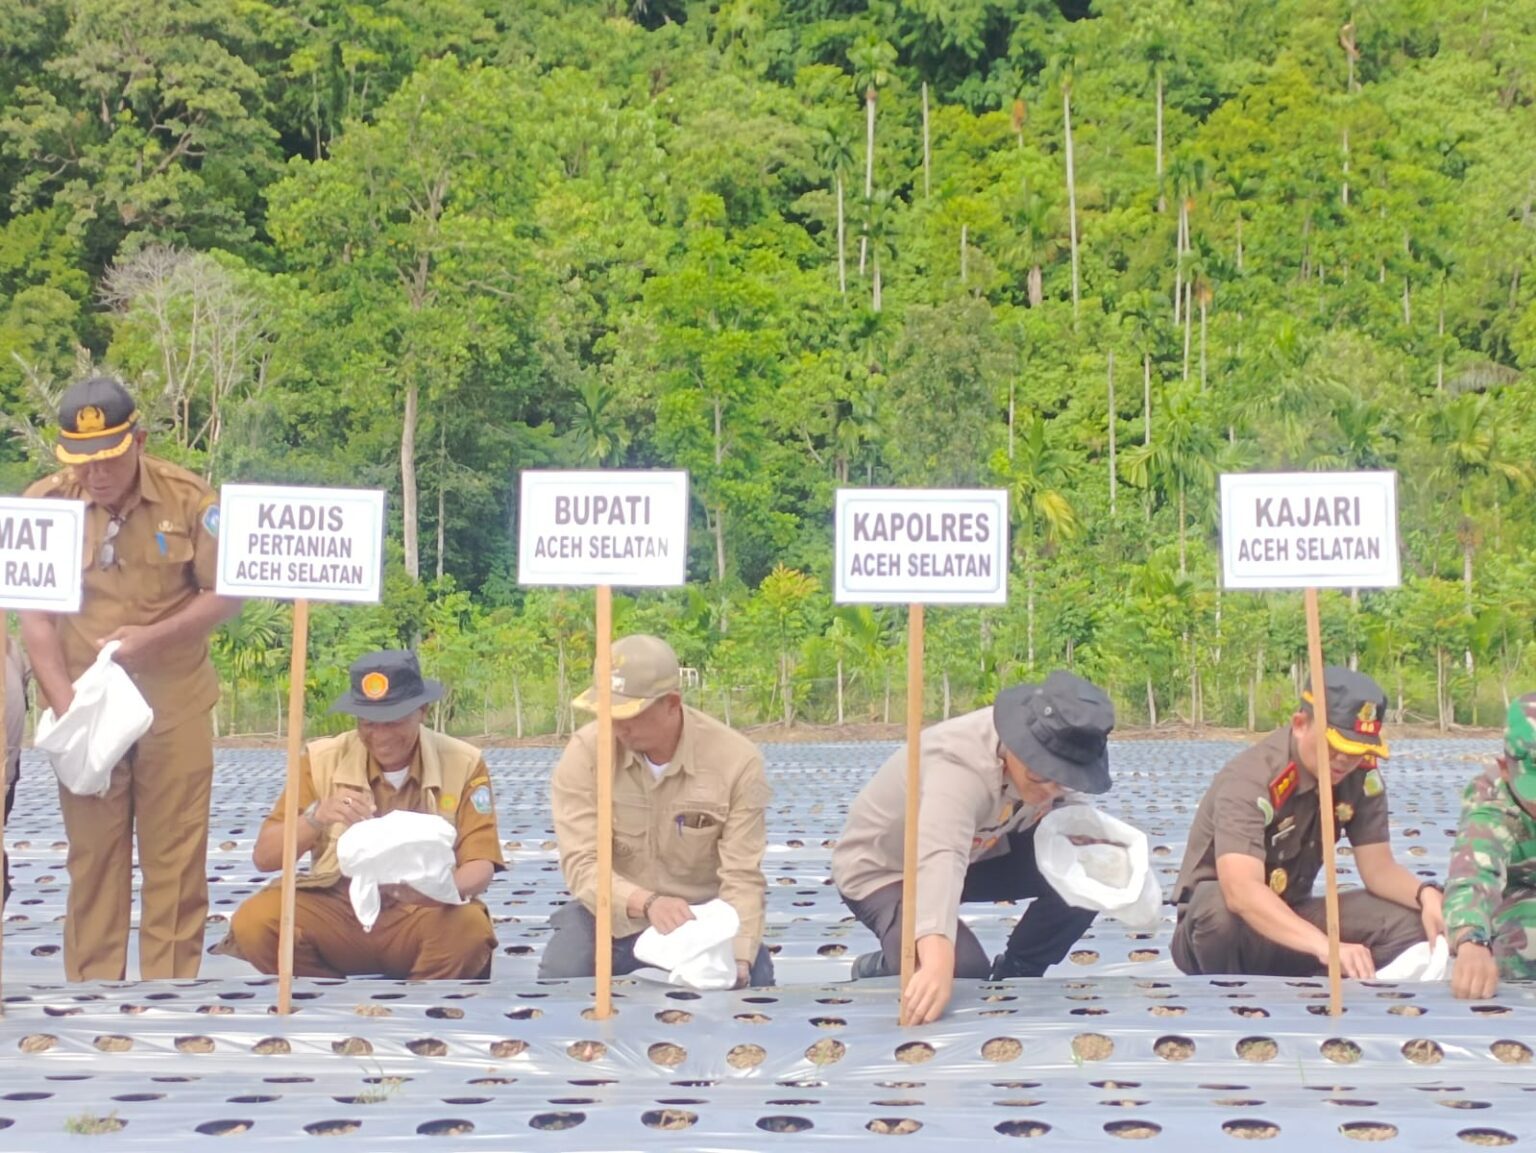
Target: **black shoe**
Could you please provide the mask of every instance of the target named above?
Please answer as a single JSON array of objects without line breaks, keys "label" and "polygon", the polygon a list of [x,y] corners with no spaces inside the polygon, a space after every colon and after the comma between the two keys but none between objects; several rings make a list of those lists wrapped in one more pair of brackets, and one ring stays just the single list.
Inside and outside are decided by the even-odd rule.
[{"label": "black shoe", "polygon": [[878,950],[859,955],[854,959],[850,980],[872,979],[883,975],[883,953]]},{"label": "black shoe", "polygon": [[1005,952],[996,956],[993,960],[991,971],[989,977],[990,981],[1000,981],[1015,978],[1028,978],[1039,977],[1043,975],[1043,971],[1036,971],[1035,966],[1027,966],[1009,959]]}]

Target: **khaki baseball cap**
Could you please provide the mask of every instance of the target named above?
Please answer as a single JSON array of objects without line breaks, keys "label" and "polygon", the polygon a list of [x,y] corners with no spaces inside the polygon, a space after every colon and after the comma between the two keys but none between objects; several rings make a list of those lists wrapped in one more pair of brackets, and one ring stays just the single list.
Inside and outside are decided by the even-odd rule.
[{"label": "khaki baseball cap", "polygon": [[[639,634],[623,638],[612,645],[612,701],[611,716],[618,720],[636,716],[653,702],[669,694],[680,692],[679,666],[676,654],[666,642],[655,636]],[[597,685],[592,685],[572,702],[575,707],[591,712],[597,712]]]}]

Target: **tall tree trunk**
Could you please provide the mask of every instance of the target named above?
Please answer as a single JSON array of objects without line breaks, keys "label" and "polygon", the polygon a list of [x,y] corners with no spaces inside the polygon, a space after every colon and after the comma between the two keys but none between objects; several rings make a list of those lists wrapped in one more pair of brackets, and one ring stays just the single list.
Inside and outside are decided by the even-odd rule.
[{"label": "tall tree trunk", "polygon": [[1116,433],[1117,419],[1114,371],[1114,353],[1111,349],[1107,355],[1107,410],[1109,498],[1109,507],[1111,515],[1115,514],[1117,491],[1116,460]]},{"label": "tall tree trunk", "polygon": [[872,312],[879,313],[882,309],[882,284],[880,260],[878,250],[872,255]]},{"label": "tall tree trunk", "polygon": [[1176,233],[1176,283],[1175,287],[1173,319],[1175,327],[1179,326],[1182,318],[1183,288],[1183,279],[1182,258],[1184,251],[1184,242],[1187,208],[1187,200],[1180,196],[1178,222]]},{"label": "tall tree trunk", "polygon": [[1192,331],[1193,293],[1193,281],[1188,281],[1185,288],[1186,295],[1185,304],[1184,328],[1183,363],[1183,380],[1187,382],[1189,375]]},{"label": "tall tree trunk", "polygon": [[1025,560],[1026,580],[1026,637],[1027,667],[1032,673],[1035,666],[1035,627],[1036,605],[1035,577],[1032,546],[1026,550]]},{"label": "tall tree trunk", "polygon": [[406,572],[413,582],[420,579],[419,555],[418,492],[414,455],[418,420],[419,388],[412,372],[412,378],[407,385],[400,448],[404,557]]},{"label": "tall tree trunk", "polygon": [[524,712],[520,677],[514,675],[512,679],[512,686],[514,701],[514,713],[515,733],[518,738],[522,738],[524,734]]},{"label": "tall tree trunk", "polygon": [[1199,366],[1200,387],[1202,392],[1207,389],[1208,307],[1209,301],[1207,295],[1203,290],[1200,297],[1201,324],[1200,329]]},{"label": "tall tree trunk", "polygon": [[924,193],[926,199],[930,194],[931,150],[929,92],[928,82],[924,81],[921,86],[922,100],[923,163]]},{"label": "tall tree trunk", "polygon": [[1155,71],[1156,103],[1156,178],[1158,190],[1157,211],[1161,213],[1166,211],[1166,196],[1164,184],[1164,79],[1161,67]]},{"label": "tall tree trunk", "polygon": [[1072,294],[1074,327],[1078,317],[1080,297],[1080,264],[1075,185],[1074,155],[1070,113],[1070,86],[1063,85],[1065,152],[1066,178],[1069,206],[1069,232],[1071,248]]},{"label": "tall tree trunk", "polygon": [[1155,729],[1158,723],[1156,701],[1152,680],[1150,676],[1146,680],[1146,693],[1150,727]]},{"label": "tall tree trunk", "polygon": [[[716,505],[714,513],[714,532],[716,548],[717,579],[723,582],[726,575],[726,557],[724,531],[725,512],[723,502]],[[717,473],[722,468],[724,453],[723,426],[723,408],[721,399],[717,394],[713,401],[714,435],[714,461]]]},{"label": "tall tree trunk", "polygon": [[1027,278],[1027,297],[1031,308],[1039,308],[1043,300],[1043,273],[1042,268],[1039,264],[1031,265]]},{"label": "tall tree trunk", "polygon": [[[1464,597],[1464,608],[1469,620],[1473,613],[1473,546],[1469,530],[1464,548],[1463,569]],[[1466,672],[1470,675],[1474,672],[1474,658],[1469,645],[1464,654]]]},{"label": "tall tree trunk", "polygon": [[1178,503],[1178,534],[1179,556],[1179,574],[1182,578],[1187,575],[1186,554],[1186,495],[1184,479],[1181,474],[1178,481],[1177,499]]},{"label": "tall tree trunk", "polygon": [[436,557],[436,578],[440,583],[444,578],[445,526],[445,499],[447,472],[446,441],[445,425],[440,424],[439,473],[437,490]]},{"label": "tall tree trunk", "polygon": [[1015,378],[1010,378],[1009,385],[1008,416],[1008,427],[1007,448],[1009,462],[1013,461],[1015,453],[1016,407],[1016,398],[1017,382]]},{"label": "tall tree trunk", "polygon": [[[866,89],[866,172],[864,194],[866,205],[871,204],[873,197],[873,165],[874,157],[877,91],[872,86]],[[867,226],[861,237],[859,271],[860,276],[864,275],[867,264],[869,240]]]},{"label": "tall tree trunk", "polygon": [[1350,148],[1348,127],[1343,127],[1342,132],[1342,168],[1341,201],[1342,205],[1347,208],[1350,203],[1349,176],[1350,170]]},{"label": "tall tree trunk", "polygon": [[838,278],[840,293],[845,299],[847,294],[846,259],[846,248],[845,193],[843,175],[839,172],[835,177],[837,202],[837,244]]}]

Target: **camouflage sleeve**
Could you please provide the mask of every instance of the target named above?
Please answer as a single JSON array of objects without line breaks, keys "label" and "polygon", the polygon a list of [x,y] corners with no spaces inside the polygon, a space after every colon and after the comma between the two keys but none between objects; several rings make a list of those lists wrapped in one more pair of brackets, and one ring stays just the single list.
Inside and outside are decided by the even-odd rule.
[{"label": "camouflage sleeve", "polygon": [[1459,930],[1475,928],[1492,937],[1492,916],[1502,901],[1509,862],[1519,839],[1519,817],[1511,808],[1507,791],[1498,775],[1490,773],[1479,776],[1464,791],[1462,809],[1453,846],[1443,912],[1449,936],[1454,941]]}]

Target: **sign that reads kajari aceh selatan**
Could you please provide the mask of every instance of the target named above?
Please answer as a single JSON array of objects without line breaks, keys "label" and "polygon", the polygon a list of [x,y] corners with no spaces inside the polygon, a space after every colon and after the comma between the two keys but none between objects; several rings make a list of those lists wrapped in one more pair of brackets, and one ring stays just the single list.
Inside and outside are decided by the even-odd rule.
[{"label": "sign that reads kajari aceh selatan", "polygon": [[0,501],[0,609],[73,613],[80,607],[85,505],[78,501],[2,497]]},{"label": "sign that reads kajari aceh selatan", "polygon": [[1221,477],[1223,583],[1227,588],[1355,588],[1396,587],[1400,582],[1395,471],[1225,474]]},{"label": "sign that reads kajari aceh selatan", "polygon": [[846,489],[836,492],[835,598],[839,603],[1006,604],[1009,545],[1006,491],[1000,490]]},{"label": "sign that reads kajari aceh selatan", "polygon": [[217,593],[230,596],[370,603],[381,599],[384,532],[384,493],[379,490],[230,484],[221,489]]},{"label": "sign that reads kajari aceh selatan", "polygon": [[519,582],[525,585],[578,586],[614,585],[636,587],[680,586],[686,582],[688,507],[688,473],[674,470],[526,471],[520,475]]}]

